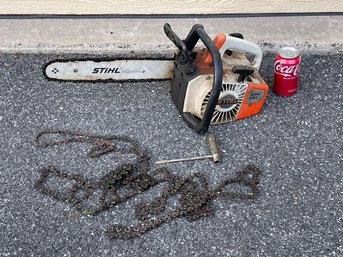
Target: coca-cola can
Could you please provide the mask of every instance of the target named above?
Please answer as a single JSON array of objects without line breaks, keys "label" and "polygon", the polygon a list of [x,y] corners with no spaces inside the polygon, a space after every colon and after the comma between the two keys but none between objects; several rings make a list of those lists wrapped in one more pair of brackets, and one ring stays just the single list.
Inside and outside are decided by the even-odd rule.
[{"label": "coca-cola can", "polygon": [[283,47],[277,54],[275,58],[274,71],[273,92],[278,95],[285,96],[289,96],[294,94],[297,92],[301,58],[299,54],[298,50],[292,47]]}]

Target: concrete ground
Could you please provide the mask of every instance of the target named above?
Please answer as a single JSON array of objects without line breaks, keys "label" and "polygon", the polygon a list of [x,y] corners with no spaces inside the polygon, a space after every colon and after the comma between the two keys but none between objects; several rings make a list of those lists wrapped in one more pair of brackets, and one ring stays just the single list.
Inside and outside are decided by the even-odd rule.
[{"label": "concrete ground", "polygon": [[50,53],[90,53],[99,54],[120,53],[129,54],[133,51],[137,53],[144,51],[149,52],[167,54],[172,52],[174,47],[164,33],[162,27],[167,21],[181,38],[185,38],[192,26],[197,23],[203,24],[208,34],[213,37],[219,32],[229,33],[234,32],[240,32],[249,40],[259,44],[266,50],[274,51],[285,45],[292,45],[303,51],[343,51],[343,16],[338,16],[258,17],[236,18],[208,18],[204,17],[199,18],[177,19],[172,18],[138,19],[30,19],[0,19],[0,52],[18,52],[35,53],[39,52]]},{"label": "concrete ground", "polygon": [[[40,169],[47,165],[54,165],[60,169],[98,179],[112,167],[125,160],[126,156],[114,155],[95,161],[86,157],[87,145],[69,145],[46,148],[36,148],[31,143],[32,134],[44,128],[68,129],[107,135],[128,135],[138,140],[139,144],[150,154],[152,169],[157,167],[154,163],[157,159],[207,155],[206,138],[195,133],[184,124],[170,99],[169,82],[121,83],[64,83],[47,81],[42,74],[42,64],[54,58],[69,58],[78,56],[31,54],[1,54],[0,62],[1,86],[1,122],[0,217],[1,245],[0,256],[343,256],[343,223],[342,128],[342,55],[304,55],[298,94],[290,97],[279,97],[270,92],[260,114],[231,124],[213,126],[209,129],[216,134],[221,152],[222,162],[217,166],[208,160],[168,165],[176,175],[185,176],[193,171],[201,172],[208,179],[210,187],[214,187],[221,179],[234,176],[235,172],[250,163],[256,164],[262,171],[259,188],[260,192],[256,200],[244,201],[214,200],[214,217],[206,217],[190,223],[183,218],[177,218],[135,239],[125,241],[108,239],[103,232],[112,224],[136,224],[132,209],[137,202],[129,202],[93,217],[82,216],[67,204],[52,199],[34,190],[34,183],[38,179]],[[273,56],[268,54],[263,62],[262,73],[266,81],[271,84]],[[142,199],[153,199],[154,193]]]}]

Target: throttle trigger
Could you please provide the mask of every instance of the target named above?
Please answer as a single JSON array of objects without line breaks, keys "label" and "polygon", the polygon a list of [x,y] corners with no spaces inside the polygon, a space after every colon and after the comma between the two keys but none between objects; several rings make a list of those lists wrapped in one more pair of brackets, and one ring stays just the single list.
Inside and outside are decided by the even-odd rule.
[{"label": "throttle trigger", "polygon": [[238,32],[234,33],[230,33],[229,36],[236,37],[237,38],[244,39],[244,36],[240,33],[236,33]]},{"label": "throttle trigger", "polygon": [[244,82],[244,81],[246,78],[254,73],[254,68],[247,66],[235,66],[232,68],[232,72],[233,72],[240,75],[239,76],[237,80],[239,82]]}]

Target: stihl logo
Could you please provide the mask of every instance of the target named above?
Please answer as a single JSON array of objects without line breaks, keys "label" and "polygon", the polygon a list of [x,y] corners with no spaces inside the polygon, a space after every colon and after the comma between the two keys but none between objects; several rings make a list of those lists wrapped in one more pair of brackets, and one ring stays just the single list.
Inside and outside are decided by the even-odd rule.
[{"label": "stihl logo", "polygon": [[238,103],[238,99],[218,99],[217,104],[218,105],[225,105],[236,104]]},{"label": "stihl logo", "polygon": [[279,60],[275,62],[274,69],[275,73],[279,74],[285,77],[292,77],[290,76],[296,77],[299,75],[300,71],[300,63],[299,63],[296,65],[289,66],[287,65],[283,65],[281,60]]},{"label": "stihl logo", "polygon": [[107,73],[105,74],[112,73],[120,73],[119,68],[94,68],[92,73],[94,74],[101,73]]}]

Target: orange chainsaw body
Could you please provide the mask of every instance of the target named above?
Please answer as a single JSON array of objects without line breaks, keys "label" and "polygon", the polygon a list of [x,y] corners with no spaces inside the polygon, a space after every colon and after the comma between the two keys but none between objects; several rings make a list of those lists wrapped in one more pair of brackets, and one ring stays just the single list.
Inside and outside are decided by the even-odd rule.
[{"label": "orange chainsaw body", "polygon": [[[265,100],[269,88],[260,75],[257,69],[254,69],[251,75],[247,76],[243,81],[238,82],[239,74],[233,72],[232,69],[236,66],[251,66],[250,62],[242,51],[237,51],[233,49],[224,53],[222,57],[223,71],[223,85],[235,85],[235,88],[229,88],[227,94],[221,94],[218,99],[216,109],[211,121],[211,124],[215,124],[224,123],[244,118],[258,113],[261,109]],[[204,98],[209,97],[199,92],[203,87],[210,91],[211,83],[200,86],[201,81],[198,77],[195,82],[190,81],[186,95],[185,104],[183,110],[185,112],[191,112],[201,119],[203,112],[194,106],[202,105],[199,101],[195,103],[194,98]],[[195,62],[197,68],[201,76],[212,76],[213,72],[213,67],[211,66],[212,58],[207,49],[204,49],[197,54]],[[216,47],[219,49],[223,46],[227,38],[225,34],[219,33],[213,41]],[[216,111],[222,111],[221,116],[227,116],[220,118],[216,117]],[[226,111],[231,112],[226,115],[222,113]],[[246,86],[239,86],[244,84]]]},{"label": "orange chainsaw body", "polygon": [[[186,39],[182,40],[173,32],[169,24],[165,24],[164,28],[167,36],[177,47],[179,51],[174,62],[173,74],[171,84],[171,93],[172,99],[178,110],[187,124],[197,132],[202,133],[206,132],[210,124],[222,124],[237,120],[258,113],[261,109],[266,97],[268,90],[268,86],[260,75],[259,71],[263,56],[262,51],[259,46],[244,39],[242,35],[237,33],[226,35],[220,32],[213,41],[206,33],[202,25],[198,24],[193,26]],[[206,48],[200,50],[194,48],[199,39],[203,42]]]}]

